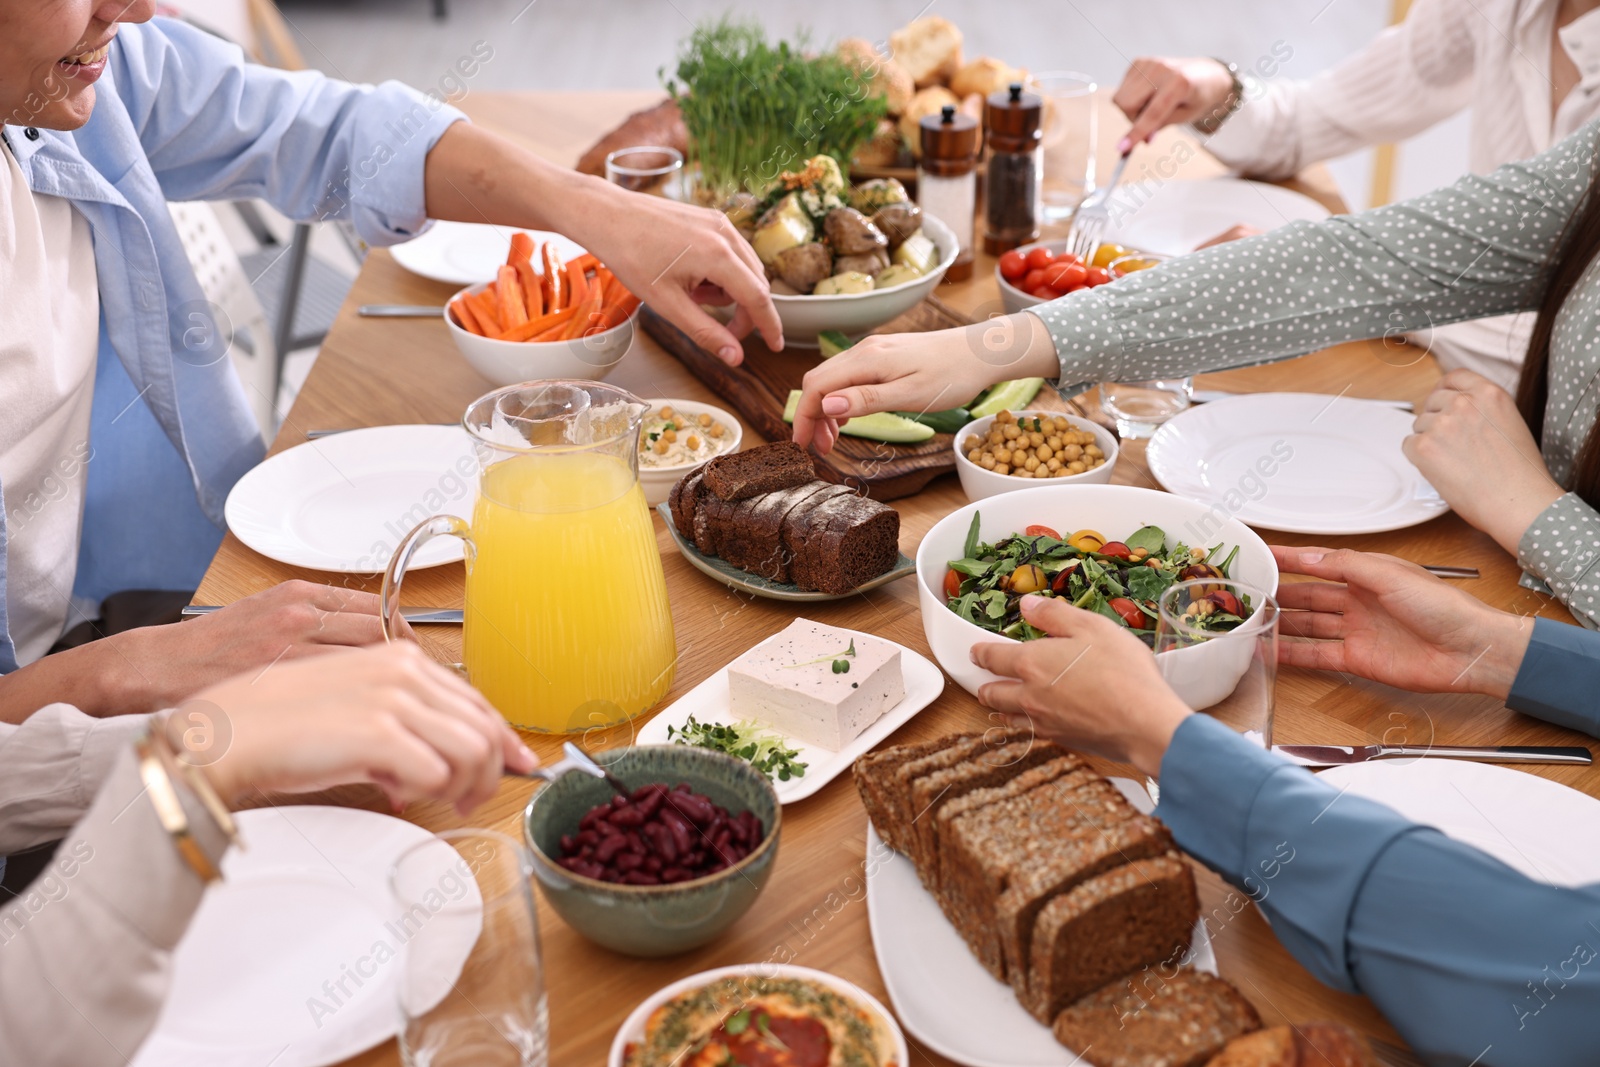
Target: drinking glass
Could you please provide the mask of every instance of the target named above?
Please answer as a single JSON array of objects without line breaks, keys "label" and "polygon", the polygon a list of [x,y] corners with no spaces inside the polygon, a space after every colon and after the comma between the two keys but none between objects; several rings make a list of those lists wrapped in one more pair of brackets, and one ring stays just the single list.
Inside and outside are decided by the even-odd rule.
[{"label": "drinking glass", "polygon": [[1118,434],[1123,438],[1138,439],[1151,437],[1165,421],[1187,409],[1191,402],[1192,378],[1183,378],[1101,383],[1100,388],[1101,406],[1115,421]]},{"label": "drinking glass", "polygon": [[1069,71],[1039,73],[1034,79],[1036,89],[1043,99],[1042,136],[1044,180],[1043,187],[1044,217],[1046,222],[1060,222],[1070,217],[1084,197],[1094,190],[1097,129],[1097,113],[1095,105],[1096,84],[1088,74]]},{"label": "drinking glass", "polygon": [[400,1008],[404,1019],[398,1041],[405,1067],[547,1067],[549,1051],[547,1003],[534,903],[531,892],[532,859],[522,845],[507,836],[488,830],[467,829],[444,832],[405,851],[390,874],[399,915],[389,926],[401,948]]},{"label": "drinking glass", "polygon": [[634,192],[647,191],[663,183],[683,169],[685,157],[675,148],[664,146],[636,146],[613,151],[605,157],[606,180]]}]

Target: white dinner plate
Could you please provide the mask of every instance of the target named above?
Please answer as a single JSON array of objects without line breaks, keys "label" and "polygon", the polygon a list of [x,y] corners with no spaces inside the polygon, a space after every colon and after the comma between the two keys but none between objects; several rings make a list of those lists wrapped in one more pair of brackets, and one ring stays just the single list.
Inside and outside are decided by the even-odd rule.
[{"label": "white dinner plate", "polygon": [[1401,451],[1401,443],[1412,431],[1413,415],[1393,407],[1341,396],[1294,393],[1245,394],[1194,406],[1166,422],[1151,438],[1145,457],[1152,473],[1167,491],[1215,508],[1251,526],[1305,534],[1363,534],[1399,529],[1422,523],[1449,511],[1448,506]]},{"label": "white dinner plate", "polygon": [[[506,262],[511,238],[517,228],[481,224],[437,221],[419,237],[390,248],[394,260],[407,270],[426,278],[459,286],[468,286],[494,280],[498,267]],[[526,231],[539,247],[553,240],[564,262],[584,253],[584,249],[574,241],[553,232],[531,230]]]},{"label": "white dinner plate", "polygon": [[618,1029],[609,1052],[608,1067],[624,1067],[627,1047],[643,1039],[647,1021],[654,1011],[672,998],[725,977],[749,975],[766,979],[788,978],[809,980],[832,989],[860,1005],[876,1012],[885,1023],[894,1043],[894,1063],[900,1067],[910,1067],[909,1055],[904,1036],[894,1018],[877,999],[852,983],[828,973],[806,967],[770,962],[716,968],[693,975],[666,986],[639,1004]]},{"label": "white dinner plate", "polygon": [[[966,1067],[1063,1067],[1082,1061],[1056,1041],[1050,1029],[1022,1008],[1009,984],[996,980],[980,963],[921,882],[910,859],[888,848],[869,823],[866,848],[867,900],[873,946],[887,991],[905,1030],[927,1048]],[[1182,962],[1216,975],[1216,961],[1203,918],[1197,924],[1190,954]],[[1140,812],[1149,814],[1155,806],[1141,784],[1121,777],[1110,779]]]},{"label": "white dinner plate", "polygon": [[[791,738],[790,744],[807,764],[805,775],[786,782],[773,781],[780,803],[788,804],[813,795],[934,700],[943,692],[944,675],[935,664],[912,650],[875,635],[845,630],[854,637],[885,642],[899,648],[906,695],[843,749],[835,751]],[[733,724],[739,718],[731,713],[727,669],[721,669],[652,718],[640,729],[635,744],[668,744],[667,727],[683,727],[691,713],[699,723]],[[753,647],[760,647],[781,637],[781,633]]]},{"label": "white dinner plate", "polygon": [[[222,861],[223,880],[210,886],[173,956],[171,986],[155,1028],[134,1057],[132,1067],[313,1067],[339,1063],[396,1035],[400,1021],[398,993],[404,943],[399,909],[389,884],[390,871],[400,854],[433,836],[417,825],[364,810],[314,806],[246,810],[236,816],[244,848],[232,848]],[[477,937],[478,926],[462,927],[453,951],[442,952],[442,972],[458,975]],[[445,863],[459,856],[451,849]]]},{"label": "white dinner plate", "polygon": [[1210,179],[1123,183],[1113,191],[1109,205],[1110,219],[1104,240],[1140,250],[1169,255],[1184,254],[1239,223],[1268,231],[1293,221],[1326,219],[1331,213],[1315,200],[1280,186],[1228,177]]},{"label": "white dinner plate", "polygon": [[[452,514],[469,520],[476,499],[477,463],[470,435],[457,425],[397,425],[354,430],[309,441],[271,457],[244,475],[229,494],[224,508],[228,527],[251,549],[282,563],[333,572],[369,574],[383,572],[400,541],[420,521],[436,514]],[[413,556],[411,570],[462,560],[465,546],[456,538],[435,538]]]},{"label": "white dinner plate", "polygon": [[1334,767],[1319,773],[1319,779],[1345,792],[1383,803],[1413,821],[1432,826],[1448,836],[1479,849],[1532,879],[1558,886],[1575,887],[1600,883],[1600,801],[1552,780],[1505,766],[1441,758],[1423,758],[1412,760],[1387,760]]}]

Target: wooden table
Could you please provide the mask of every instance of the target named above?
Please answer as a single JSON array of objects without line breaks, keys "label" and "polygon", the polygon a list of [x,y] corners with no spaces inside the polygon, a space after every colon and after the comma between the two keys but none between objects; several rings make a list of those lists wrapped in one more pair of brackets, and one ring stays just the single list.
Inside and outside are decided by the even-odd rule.
[{"label": "wooden table", "polygon": [[[780,959],[833,972],[887,1000],[870,942],[863,881],[866,817],[847,775],[786,812],[782,846],[772,880],[759,902],[722,940],[698,951],[666,961],[639,961],[611,954],[582,939],[540,904],[552,1023],[553,1065],[601,1065],[617,1025],[640,1000],[671,980],[705,968]],[[440,321],[358,319],[354,307],[364,303],[441,303],[451,288],[410,275],[381,250],[369,256],[273,449],[301,444],[306,429],[454,420],[471,400],[491,388],[461,360]],[[1278,690],[1277,741],[1311,743],[1582,744],[1586,738],[1506,710],[1495,701],[1471,696],[1416,696],[1341,676],[1283,670]],[[1393,1043],[1400,1039],[1367,1000],[1321,987],[1278,943],[1259,913],[1209,871],[1196,869],[1221,969],[1255,1004],[1268,1024],[1333,1017]],[[736,594],[688,567],[655,519],[681,656],[669,702],[792,619],[792,608]],[[1418,349],[1372,342],[1344,345],[1291,362],[1203,377],[1202,385],[1244,391],[1287,389],[1421,401],[1438,375],[1436,365]],[[1516,564],[1489,539],[1451,514],[1411,529],[1371,536],[1315,539],[1275,534],[1275,541],[1359,547],[1419,561],[1479,567],[1484,577],[1462,585],[1497,608],[1569,620],[1559,603],[1518,588]],[[477,121],[511,135],[548,158],[568,165],[601,132],[653,97],[646,93],[476,94],[465,105]],[[912,580],[858,598],[808,607],[806,614],[823,622],[868,629],[928,655]],[[243,547],[229,535],[198,592],[197,603],[225,604],[290,578],[345,580],[277,564]],[[641,332],[638,347],[608,380],[642,395],[716,399]],[[941,698],[893,737],[896,744],[982,727],[985,712],[953,683]],[[910,555],[934,522],[966,502],[953,475],[896,504],[902,516],[901,548]],[[1170,131],[1137,153],[1128,178],[1150,172],[1189,178],[1221,173],[1220,165]],[[939,298],[973,316],[999,311],[991,260],[980,256],[972,281],[940,287]],[[457,564],[419,572],[406,581],[409,603],[458,607],[464,574]],[[509,778],[469,822],[520,836],[518,817],[531,791],[528,783]],[[1140,442],[1128,442],[1115,480],[1154,487]],[[1600,767],[1531,770],[1600,797]],[[464,824],[445,804],[414,805],[404,816],[434,831]],[[1326,170],[1314,168],[1296,186],[1336,210],[1344,210]],[[429,626],[421,639],[440,659],[459,660],[459,630]],[[336,801],[383,809],[374,790],[336,790]],[[399,1061],[391,1042],[350,1062],[367,1065]],[[1103,160],[1125,124],[1106,107]],[[554,755],[560,739],[529,738],[542,758]],[[939,1056],[918,1049],[915,1063],[945,1064]],[[348,585],[376,590],[376,580],[351,578]],[[603,744],[626,744],[626,729]]]}]

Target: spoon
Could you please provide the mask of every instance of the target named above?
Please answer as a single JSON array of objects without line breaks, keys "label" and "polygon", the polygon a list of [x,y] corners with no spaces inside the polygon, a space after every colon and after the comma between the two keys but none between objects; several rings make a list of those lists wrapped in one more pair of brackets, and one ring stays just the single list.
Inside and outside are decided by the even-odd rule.
[{"label": "spoon", "polygon": [[628,797],[631,792],[624,784],[608,771],[595,762],[576,744],[569,741],[564,744],[563,749],[566,758],[548,766],[542,766],[525,773],[506,771],[508,775],[553,783],[569,773],[577,772],[605,780],[619,796]]}]

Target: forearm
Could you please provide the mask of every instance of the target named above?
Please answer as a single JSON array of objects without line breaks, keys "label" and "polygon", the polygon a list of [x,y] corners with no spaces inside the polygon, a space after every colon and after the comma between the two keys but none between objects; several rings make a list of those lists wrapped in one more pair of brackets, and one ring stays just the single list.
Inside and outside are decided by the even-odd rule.
[{"label": "forearm", "polygon": [[1531,638],[1506,700],[1507,705],[1515,710],[1600,738],[1600,633],[1546,619],[1537,619],[1533,621]]},{"label": "forearm", "polygon": [[[1214,720],[1198,714],[1178,729],[1162,765],[1160,815],[1182,847],[1240,887],[1263,908],[1280,940],[1318,979],[1341,990],[1366,992],[1429,1063],[1506,1062],[1577,1067],[1592,1057],[1592,1020],[1600,1005],[1600,968],[1581,969],[1597,955],[1593,948],[1573,967],[1574,945],[1600,945],[1588,921],[1600,916],[1600,889],[1561,889],[1533,882],[1490,858],[1373,802],[1344,794],[1241,738]],[[1559,970],[1559,979],[1539,997],[1528,984],[1539,985]]]},{"label": "forearm", "polygon": [[146,715],[126,715],[105,719],[90,718],[77,709],[58,703],[38,709],[20,726],[0,726],[0,856],[60,839],[84,816],[119,756],[145,728]]},{"label": "forearm", "polygon": [[1600,621],[1600,610],[1595,599],[1600,592],[1600,514],[1575,493],[1566,493],[1542,510],[1527,527],[1514,547],[1520,564],[1525,570],[1541,579],[1584,626],[1593,630]]},{"label": "forearm", "polygon": [[123,642],[113,637],[47,656],[0,677],[0,723],[22,723],[37,710],[52,704],[69,704],[90,716],[101,717],[146,712],[157,710],[149,698],[153,688],[140,665],[124,653]]}]

